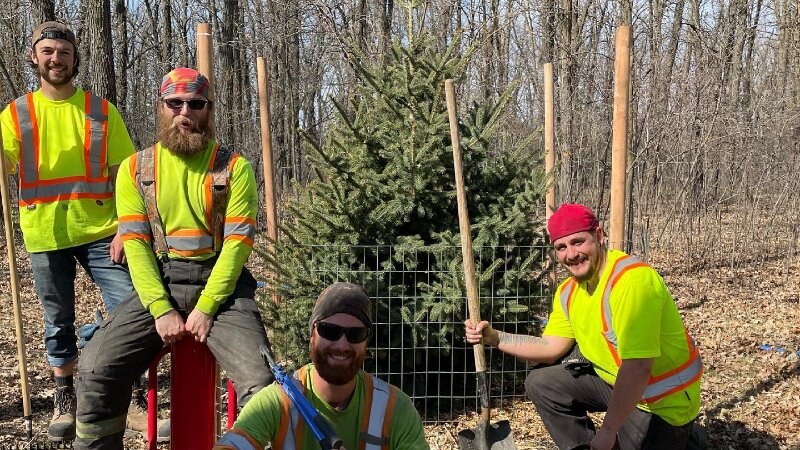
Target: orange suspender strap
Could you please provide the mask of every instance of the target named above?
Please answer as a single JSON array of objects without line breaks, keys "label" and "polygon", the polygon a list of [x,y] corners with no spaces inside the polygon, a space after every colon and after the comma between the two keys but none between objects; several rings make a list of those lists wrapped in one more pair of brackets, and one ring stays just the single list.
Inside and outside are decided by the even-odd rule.
[{"label": "orange suspender strap", "polygon": [[157,202],[156,159],[156,146],[151,146],[142,151],[137,154],[137,171],[136,175],[140,192],[144,201],[146,211],[150,225],[152,236],[153,249],[159,259],[164,263],[168,258],[169,250],[167,244],[162,220],[158,211]]},{"label": "orange suspender strap", "polygon": [[[370,415],[373,398],[373,382],[372,377],[365,373],[364,374],[364,387],[365,397],[362,409],[362,417],[360,431],[362,435],[366,435],[368,432],[370,421]],[[359,450],[365,450],[367,442],[363,439],[359,439]]]},{"label": "orange suspender strap", "polygon": [[277,432],[272,444],[274,450],[282,450],[288,433],[291,420],[290,404],[290,400],[284,391],[281,389],[281,393],[280,397],[281,401],[281,412],[279,424]]}]

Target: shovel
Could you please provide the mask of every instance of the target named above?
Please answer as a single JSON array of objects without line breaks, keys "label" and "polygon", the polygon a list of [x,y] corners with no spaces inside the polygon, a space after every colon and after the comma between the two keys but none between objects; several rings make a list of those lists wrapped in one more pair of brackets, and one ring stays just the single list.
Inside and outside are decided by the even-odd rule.
[{"label": "shovel", "polygon": [[[470,320],[475,324],[480,323],[480,315],[469,221],[464,185],[459,133],[458,128],[454,90],[452,80],[447,79],[445,83],[445,89],[453,153],[461,243],[469,314]],[[463,430],[458,433],[459,449],[464,450],[516,450],[508,420],[490,424],[489,390],[484,346],[481,342],[473,346],[476,370],[477,388],[481,409],[479,425],[473,429]]]}]

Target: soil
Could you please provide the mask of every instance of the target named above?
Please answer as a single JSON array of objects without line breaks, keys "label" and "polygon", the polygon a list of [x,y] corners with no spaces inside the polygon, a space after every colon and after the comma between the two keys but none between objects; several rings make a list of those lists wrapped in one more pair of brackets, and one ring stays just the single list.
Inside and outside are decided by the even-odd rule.
[{"label": "soil", "polygon": [[[708,430],[710,447],[714,449],[800,449],[800,256],[793,254],[733,267],[726,263],[705,265],[699,269],[694,268],[680,252],[651,249],[650,263],[662,273],[701,352],[705,366],[700,422]],[[42,340],[42,311],[34,293],[28,260],[21,242],[17,242],[22,318],[24,326],[33,420],[34,440],[26,441],[23,428],[22,406],[7,260],[3,257],[0,266],[0,298],[6,312],[0,318],[0,449],[34,448],[46,442],[46,430],[52,411],[53,383]],[[536,412],[527,401],[519,401],[494,411],[493,420],[510,420],[517,449],[555,449]],[[477,425],[477,415],[471,413],[460,416],[459,420],[443,424],[426,426],[426,435],[432,449],[458,449],[457,432]],[[94,310],[100,306],[99,294],[87,276],[81,274],[75,284],[78,295],[77,324],[93,321]],[[126,439],[124,448],[145,449],[144,438],[135,436]]]}]

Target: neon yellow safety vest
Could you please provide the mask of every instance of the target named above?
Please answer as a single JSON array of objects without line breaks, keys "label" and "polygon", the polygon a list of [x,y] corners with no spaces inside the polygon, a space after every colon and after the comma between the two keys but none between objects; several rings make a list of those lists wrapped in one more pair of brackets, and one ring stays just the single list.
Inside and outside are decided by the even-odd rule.
[{"label": "neon yellow safety vest", "polygon": [[105,200],[113,197],[113,188],[105,168],[107,159],[108,101],[85,91],[85,124],[84,151],[85,171],[84,175],[41,180],[39,173],[39,132],[33,96],[33,92],[18,98],[10,104],[10,111],[20,139],[20,169],[19,206],[34,209],[37,203],[47,203],[64,200],[83,199]]},{"label": "neon yellow safety vest", "polygon": [[[684,330],[689,355],[686,361],[663,373],[650,377],[642,401],[646,403],[652,403],[673,393],[686,389],[701,377],[703,372],[703,367],[699,352],[693,340],[684,326]],[[618,345],[617,336],[613,327],[612,312],[610,302],[612,291],[615,285],[626,272],[637,267],[649,267],[643,261],[631,256],[627,255],[615,261],[607,282],[603,285],[601,308],[602,331],[608,348],[618,368],[622,363],[617,351]],[[562,288],[559,300],[565,316],[569,321],[569,310],[572,299],[578,285],[574,278],[570,278]]]}]

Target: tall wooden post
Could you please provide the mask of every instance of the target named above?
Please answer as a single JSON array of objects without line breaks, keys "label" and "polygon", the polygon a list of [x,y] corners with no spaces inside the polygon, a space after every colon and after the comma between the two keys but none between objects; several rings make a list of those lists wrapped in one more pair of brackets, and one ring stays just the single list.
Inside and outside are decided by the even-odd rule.
[{"label": "tall wooden post", "polygon": [[630,75],[630,47],[631,29],[629,25],[622,25],[617,29],[616,36],[613,117],[612,148],[611,192],[610,224],[609,231],[609,248],[619,250],[624,250],[625,199],[628,141],[628,118]]},{"label": "tall wooden post", "polygon": [[[267,223],[267,234],[269,238],[267,245],[267,252],[271,257],[275,258],[274,244],[277,240],[277,220],[274,177],[273,156],[271,142],[270,115],[269,86],[265,58],[257,57],[257,73],[259,96],[260,121],[263,171],[265,190],[265,211]],[[273,285],[273,301],[277,303],[279,298]],[[270,282],[274,284],[274,274],[270,274]]]},{"label": "tall wooden post", "polygon": [[[554,116],[554,83],[553,66],[551,62],[544,64],[544,136],[545,158],[545,169],[548,180],[548,187],[545,198],[546,208],[546,219],[549,220],[550,216],[556,211],[556,198],[557,174],[555,170],[555,154],[554,143],[555,139]],[[552,249],[549,249],[551,265],[548,276],[548,279],[551,289],[555,290],[556,285],[555,262],[555,256]]]},{"label": "tall wooden post", "polygon": [[0,183],[0,194],[2,198],[2,209],[5,232],[7,254],[9,270],[11,300],[14,319],[17,350],[17,355],[21,389],[24,425],[27,438],[32,439],[32,418],[27,366],[27,360],[20,294],[16,251],[12,217],[12,207],[10,199],[10,190],[8,186],[8,182],[5,152],[2,142],[2,135],[0,131],[0,175],[2,179]]},{"label": "tall wooden post", "polygon": [[[199,23],[197,26],[197,70],[208,78],[210,86],[209,87],[208,99],[215,102],[215,95],[214,82],[215,84],[213,61],[213,42],[211,25],[208,23]],[[215,119],[214,108],[211,108],[209,116],[209,124],[212,136],[215,136]]]}]

